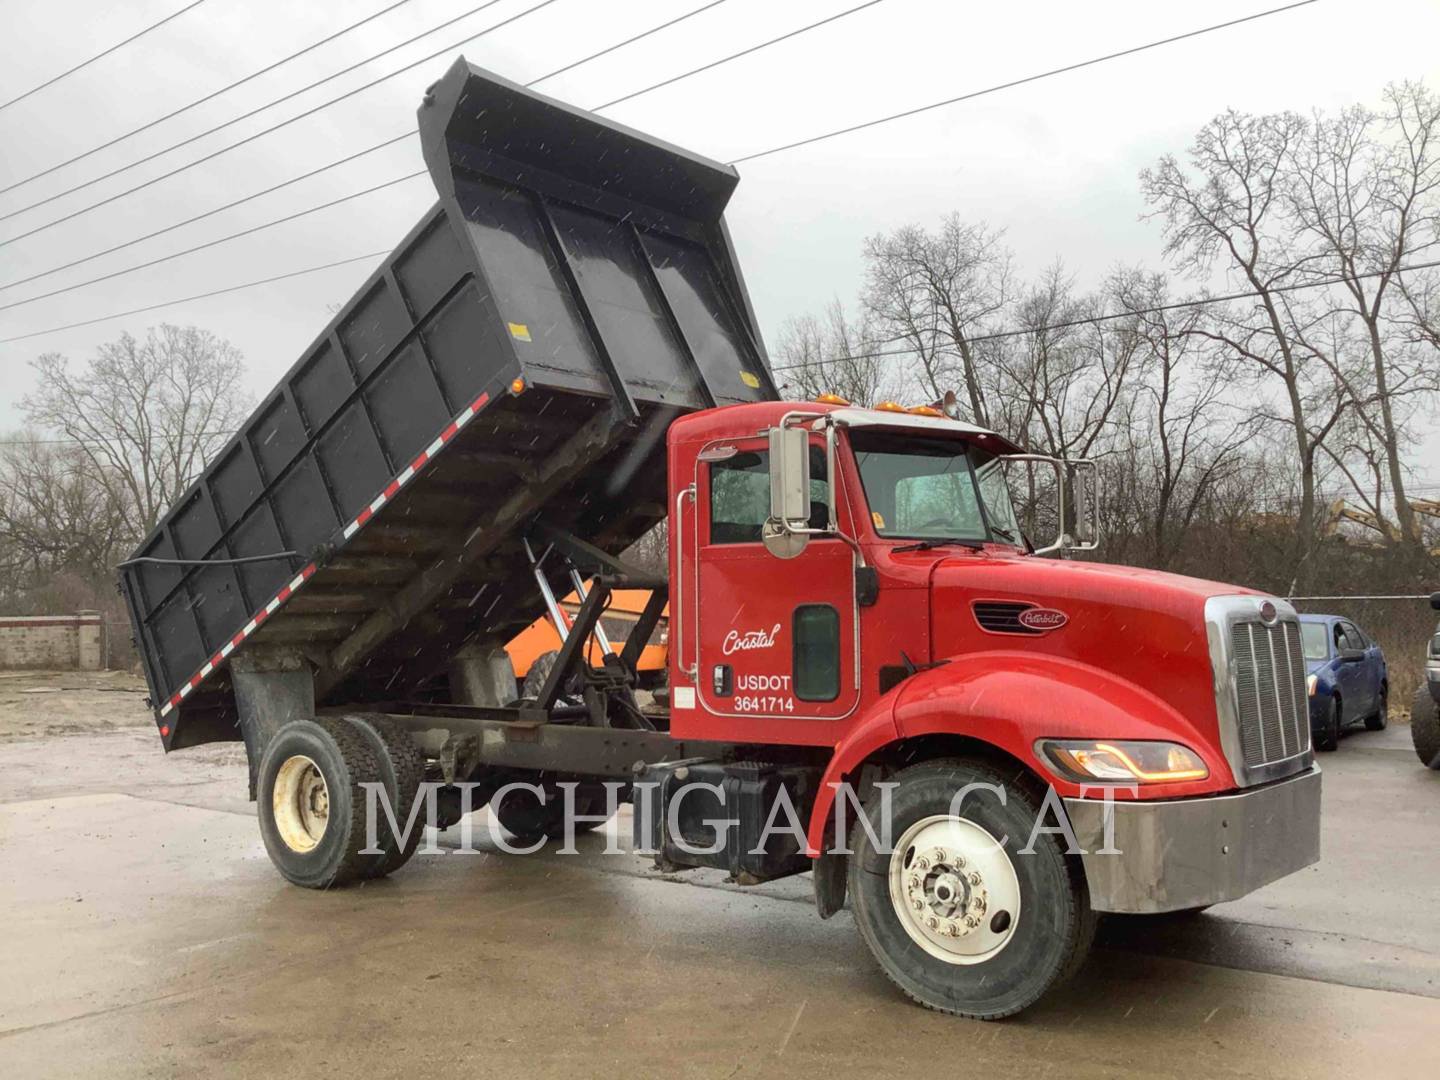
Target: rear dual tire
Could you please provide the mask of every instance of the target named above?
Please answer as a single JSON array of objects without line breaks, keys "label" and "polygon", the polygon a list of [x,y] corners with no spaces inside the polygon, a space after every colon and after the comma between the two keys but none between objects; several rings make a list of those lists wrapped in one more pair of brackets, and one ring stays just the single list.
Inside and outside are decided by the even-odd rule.
[{"label": "rear dual tire", "polygon": [[[860,821],[851,832],[848,886],[859,932],[887,977],[912,1000],[937,1011],[985,1020],[999,1019],[1020,1012],[1075,973],[1088,955],[1096,924],[1079,859],[1067,855],[1054,834],[1039,835],[1030,854],[1019,853],[1031,835],[1043,804],[1036,786],[972,760],[948,759],[911,766],[894,775],[891,802],[893,854],[877,850]],[[996,785],[1006,791],[1004,802],[992,791],[977,788],[951,816],[951,799],[968,784]],[[884,838],[879,793],[866,802],[864,814],[876,836]]]},{"label": "rear dual tire", "polygon": [[286,880],[305,888],[326,889],[384,876],[403,865],[417,848],[424,821],[418,819],[405,844],[400,845],[377,803],[376,849],[368,849],[367,785],[382,785],[402,829],[423,777],[423,761],[409,733],[381,717],[353,716],[298,720],[285,725],[270,739],[259,768],[257,799],[261,835],[272,862]]}]

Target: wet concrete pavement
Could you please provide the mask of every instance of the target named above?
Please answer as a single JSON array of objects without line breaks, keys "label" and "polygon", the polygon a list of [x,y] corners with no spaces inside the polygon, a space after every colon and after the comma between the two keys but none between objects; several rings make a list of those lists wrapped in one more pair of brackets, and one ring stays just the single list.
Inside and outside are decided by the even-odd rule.
[{"label": "wet concrete pavement", "polygon": [[274,1075],[282,1071],[545,1076],[754,1076],[821,1071],[841,1077],[995,1068],[1010,1076],[1435,1074],[1440,1068],[1440,921],[1432,915],[1440,887],[1434,825],[1440,817],[1440,775],[1418,768],[1403,730],[1354,736],[1325,759],[1325,857],[1320,866],[1193,920],[1113,920],[1079,979],[1019,1019],[990,1025],[937,1016],[904,1002],[873,965],[846,912],[822,923],[808,904],[808,877],[742,891],[705,872],[664,878],[635,857],[599,855],[602,837],[583,838],[581,856],[421,855],[391,880],[324,894],[291,888],[270,869],[244,796],[244,759],[227,747],[162,758],[148,731],[0,745],[0,921],[5,941],[0,996],[0,1075]]}]

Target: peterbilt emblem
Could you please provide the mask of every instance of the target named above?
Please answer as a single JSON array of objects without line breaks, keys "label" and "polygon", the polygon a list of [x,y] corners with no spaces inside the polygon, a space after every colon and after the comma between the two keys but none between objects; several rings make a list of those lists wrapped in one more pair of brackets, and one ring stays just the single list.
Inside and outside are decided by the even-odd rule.
[{"label": "peterbilt emblem", "polygon": [[1020,624],[1028,629],[1039,631],[1046,631],[1058,629],[1068,623],[1068,614],[1055,609],[1043,608],[1028,608],[1017,616],[1017,620]]},{"label": "peterbilt emblem", "polygon": [[1278,610],[1273,602],[1266,600],[1261,602],[1259,609],[1259,615],[1262,623],[1268,626],[1273,626],[1276,622],[1278,618]]}]

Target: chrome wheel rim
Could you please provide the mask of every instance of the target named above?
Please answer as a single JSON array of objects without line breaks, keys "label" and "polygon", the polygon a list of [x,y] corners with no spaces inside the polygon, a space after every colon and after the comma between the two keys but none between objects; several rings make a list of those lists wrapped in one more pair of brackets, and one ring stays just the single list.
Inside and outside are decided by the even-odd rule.
[{"label": "chrome wheel rim", "polygon": [[991,959],[1006,947],[1019,925],[1021,901],[1019,879],[1009,855],[986,829],[967,819],[935,814],[915,822],[903,834],[890,857],[889,892],[897,917],[909,936],[929,954],[945,962],[955,964],[975,964]]},{"label": "chrome wheel rim", "polygon": [[329,792],[323,775],[313,760],[303,755],[295,755],[283,762],[276,776],[272,798],[273,818],[281,839],[291,850],[301,853],[313,850],[323,837],[328,823],[329,807]]}]

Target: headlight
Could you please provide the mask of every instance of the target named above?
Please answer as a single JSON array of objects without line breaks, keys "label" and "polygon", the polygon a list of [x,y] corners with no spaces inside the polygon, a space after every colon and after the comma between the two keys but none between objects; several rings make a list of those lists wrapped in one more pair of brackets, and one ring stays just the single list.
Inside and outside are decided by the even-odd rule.
[{"label": "headlight", "polygon": [[1047,760],[1068,777],[1080,781],[1105,781],[1155,784],[1201,780],[1208,777],[1208,768],[1196,753],[1181,744],[1157,741],[1071,741],[1045,740],[1040,745]]},{"label": "headlight", "polygon": [[1307,688],[1308,696],[1313,697],[1316,692],[1317,683],[1318,679],[1316,674],[1310,674],[1307,678]]}]

